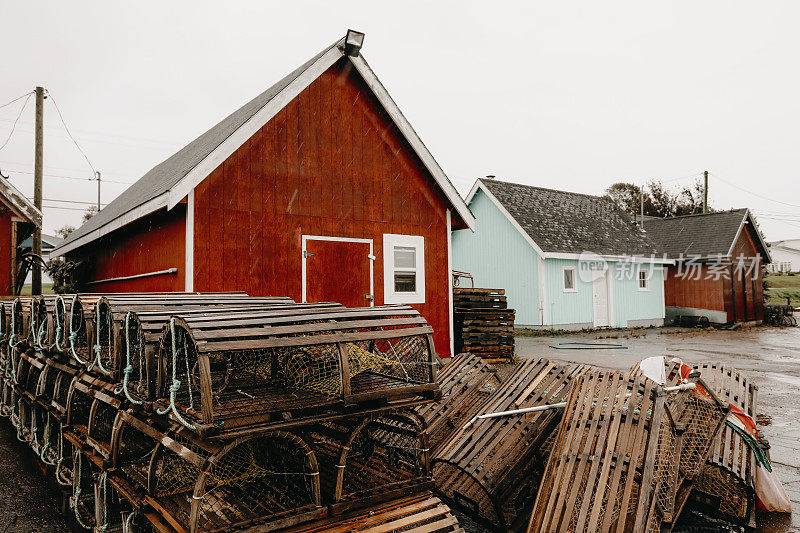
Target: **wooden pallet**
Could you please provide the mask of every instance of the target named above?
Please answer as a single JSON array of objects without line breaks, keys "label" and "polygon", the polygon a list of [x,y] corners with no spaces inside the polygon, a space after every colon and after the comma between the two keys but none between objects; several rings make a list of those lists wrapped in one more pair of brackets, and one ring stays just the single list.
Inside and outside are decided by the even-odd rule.
[{"label": "wooden pallet", "polygon": [[504,290],[488,289],[453,289],[459,293],[454,296],[454,335],[456,352],[470,353],[496,361],[505,359],[507,361],[513,359],[514,351],[514,328],[515,310],[508,309]]},{"label": "wooden pallet", "polygon": [[[755,515],[755,475],[757,466],[755,456],[738,433],[724,424],[713,444],[709,457],[696,482],[691,497],[694,503],[706,509],[713,507],[715,512],[739,523],[754,525]],[[737,407],[755,420],[758,388],[750,378],[731,367],[715,363],[705,363],[695,366],[708,386],[712,390],[723,400]]]},{"label": "wooden pallet", "polygon": [[473,416],[488,397],[496,391],[500,384],[495,369],[474,354],[465,353],[455,356],[436,376],[442,392],[442,400],[417,407],[417,411],[427,423],[428,442],[434,457],[440,448],[448,438]]},{"label": "wooden pallet", "polygon": [[459,308],[490,308],[505,309],[507,306],[507,302],[504,289],[466,288],[453,288],[454,307]]},{"label": "wooden pallet", "polygon": [[[458,430],[439,450],[433,460],[433,471],[438,493],[449,504],[497,531],[506,531],[528,518],[547,456],[547,439],[556,431],[562,410],[555,409],[533,413],[478,420],[467,429]],[[563,401],[567,394],[573,377],[582,371],[582,367],[571,367],[544,360],[524,360],[516,370],[478,410],[482,413],[498,412]]]}]

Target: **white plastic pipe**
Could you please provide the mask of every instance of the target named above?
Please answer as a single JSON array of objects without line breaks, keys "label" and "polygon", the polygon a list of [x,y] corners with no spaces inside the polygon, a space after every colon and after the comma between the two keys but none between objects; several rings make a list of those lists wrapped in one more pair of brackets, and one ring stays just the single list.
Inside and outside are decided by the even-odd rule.
[{"label": "white plastic pipe", "polygon": [[[513,410],[476,415],[464,425],[462,429],[467,429],[477,420],[507,416],[547,410],[565,408],[568,402],[560,402],[562,403],[548,404]],[[664,392],[672,392],[689,390],[697,388],[695,383],[683,383],[676,386],[668,387],[664,387]]]}]

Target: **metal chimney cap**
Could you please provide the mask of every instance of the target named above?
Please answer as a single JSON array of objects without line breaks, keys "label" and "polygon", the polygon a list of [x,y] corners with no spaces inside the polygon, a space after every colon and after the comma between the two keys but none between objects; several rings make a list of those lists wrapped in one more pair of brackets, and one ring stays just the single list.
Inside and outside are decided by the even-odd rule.
[{"label": "metal chimney cap", "polygon": [[494,180],[496,176],[494,175],[486,175],[485,178],[490,180]]},{"label": "metal chimney cap", "polygon": [[345,53],[350,56],[354,57],[358,56],[363,45],[365,34],[356,30],[348,29],[345,40]]}]

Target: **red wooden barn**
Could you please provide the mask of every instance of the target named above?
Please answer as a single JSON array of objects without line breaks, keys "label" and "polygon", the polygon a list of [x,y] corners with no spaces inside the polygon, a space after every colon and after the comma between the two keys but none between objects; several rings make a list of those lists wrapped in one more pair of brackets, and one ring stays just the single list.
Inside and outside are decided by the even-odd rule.
[{"label": "red wooden barn", "polygon": [[668,268],[665,278],[665,311],[668,324],[678,315],[707,317],[713,323],[762,321],[764,304],[762,266],[771,261],[767,245],[748,209],[734,210],[660,219],[648,218],[643,222],[646,232],[676,264]]},{"label": "red wooden barn", "polygon": [[42,223],[42,213],[18,190],[3,176],[0,180],[0,295],[16,295],[17,274],[19,266],[19,245],[35,231]]},{"label": "red wooden barn", "polygon": [[353,30],[146,174],[52,252],[88,262],[90,291],[246,291],[252,295],[287,295],[299,301],[337,301],[351,307],[403,303],[415,306],[434,328],[438,354],[449,355],[452,318],[450,271],[450,231],[475,225],[469,209],[360,53],[363,35]]}]

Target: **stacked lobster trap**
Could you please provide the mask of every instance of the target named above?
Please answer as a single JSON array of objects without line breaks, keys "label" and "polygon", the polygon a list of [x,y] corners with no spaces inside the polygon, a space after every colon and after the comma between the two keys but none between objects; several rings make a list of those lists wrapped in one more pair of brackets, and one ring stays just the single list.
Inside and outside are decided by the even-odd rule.
[{"label": "stacked lobster trap", "polygon": [[561,424],[550,455],[528,528],[528,532],[549,531],[613,531],[652,532],[672,529],[688,497],[692,484],[706,461],[713,441],[725,420],[729,407],[718,399],[695,374],[682,377],[678,365],[666,370],[673,386],[662,386],[635,369],[626,373],[595,371],[585,373],[572,384]]},{"label": "stacked lobster trap", "polygon": [[405,305],[350,309],[334,303],[298,304],[287,298],[255,298],[239,293],[192,294],[156,293],[50,296],[0,301],[0,366],[3,370],[0,412],[13,420],[19,439],[28,443],[69,492],[69,507],[77,525],[97,530],[185,532],[245,530],[269,531],[316,526],[301,524],[328,524],[334,529],[375,506],[386,505],[408,525],[429,523],[433,508],[444,517],[440,531],[458,531],[458,524],[441,501],[423,513],[419,501],[431,502],[432,482],[426,420],[414,410],[441,396],[435,374],[436,355],[430,327],[418,312]]}]

